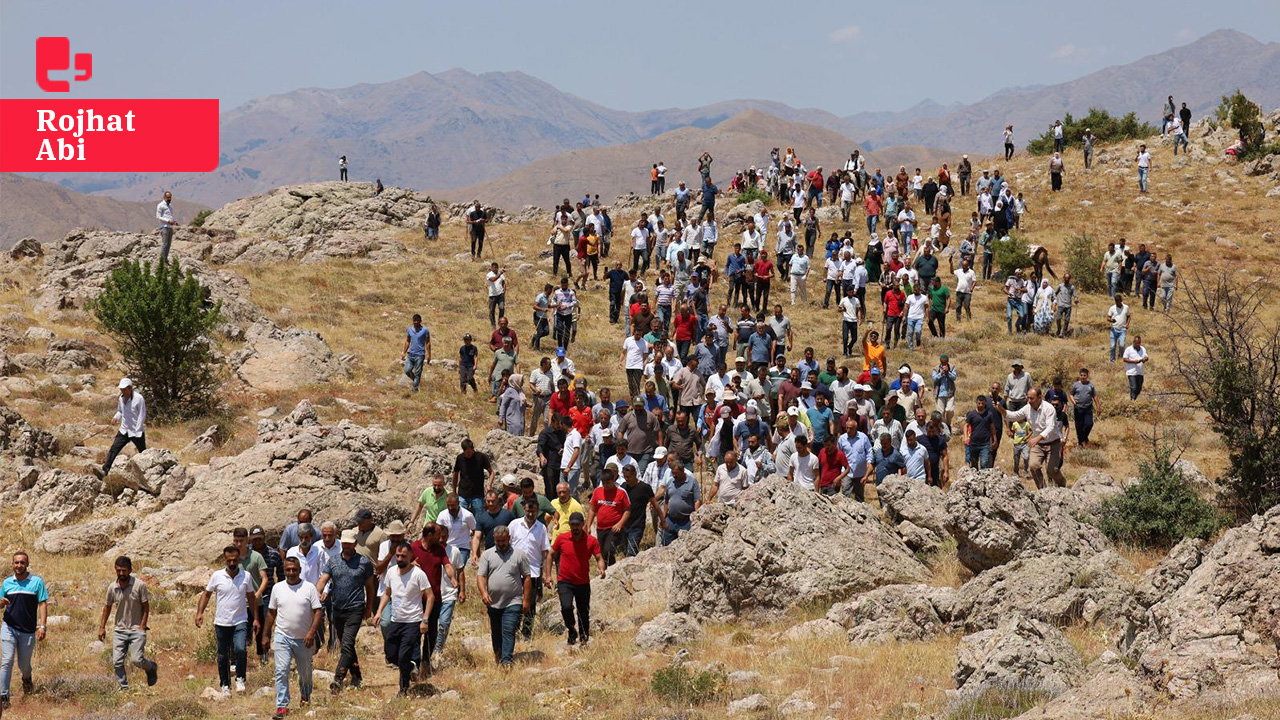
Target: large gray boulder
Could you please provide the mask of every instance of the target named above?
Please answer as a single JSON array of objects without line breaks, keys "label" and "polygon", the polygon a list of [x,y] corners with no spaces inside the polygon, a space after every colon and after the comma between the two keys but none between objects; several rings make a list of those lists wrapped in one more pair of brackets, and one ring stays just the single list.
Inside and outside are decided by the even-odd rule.
[{"label": "large gray boulder", "polygon": [[182,499],[193,482],[193,478],[186,468],[168,449],[150,448],[134,455],[120,468],[124,486],[160,498],[166,504]]},{"label": "large gray boulder", "polygon": [[866,504],[843,498],[832,499],[798,487],[777,475],[750,487],[732,508],[717,502],[703,507],[695,517],[694,527],[677,541],[669,609],[689,613],[701,620],[725,621],[744,615],[775,615],[798,605],[838,601],[882,585],[923,581],[929,571]]},{"label": "large gray boulder", "polygon": [[0,450],[13,455],[28,458],[46,458],[55,453],[57,445],[56,438],[50,433],[31,425],[18,411],[6,406],[0,406]]},{"label": "large gray boulder", "polygon": [[961,697],[974,697],[991,687],[1029,687],[1058,695],[1078,685],[1084,678],[1084,668],[1078,653],[1059,629],[1048,624],[1016,614],[1005,619],[996,627],[963,637],[957,649],[956,669],[951,673]]},{"label": "large gray boulder", "polygon": [[87,555],[101,552],[111,547],[119,537],[133,528],[135,523],[131,517],[117,516],[108,518],[93,519],[79,524],[66,526],[45,532],[38,537],[35,543],[36,550],[52,554]]},{"label": "large gray boulder", "polygon": [[533,436],[514,436],[501,429],[491,429],[477,448],[488,454],[494,465],[495,471],[499,477],[505,474],[514,474],[520,477],[540,478],[540,470],[537,449],[537,438]]},{"label": "large gray boulder", "polygon": [[1069,490],[1057,488],[1029,492],[1016,477],[1008,476],[997,470],[976,470],[964,468],[946,496],[947,530],[955,538],[960,562],[977,574],[1022,556],[1055,555],[1086,557],[1109,549],[1109,543],[1098,529],[1077,518],[1087,508]]},{"label": "large gray boulder", "polygon": [[1146,717],[1155,704],[1155,694],[1148,684],[1126,665],[1122,658],[1115,652],[1108,651],[1086,668],[1084,680],[1077,686],[1018,716],[1016,720],[1115,720],[1119,718]]},{"label": "large gray boulder", "polygon": [[355,260],[378,264],[402,260],[408,252],[398,241],[368,233],[344,232],[296,235],[282,238],[243,237],[214,245],[209,260],[217,264],[243,264],[300,262],[304,264],[314,264],[334,260]]},{"label": "large gray boulder", "polygon": [[64,526],[93,511],[95,502],[102,491],[102,482],[92,475],[82,475],[55,468],[41,472],[33,486],[22,494],[21,498],[25,507],[27,522],[37,530],[44,531]]},{"label": "large gray boulder", "polygon": [[279,391],[295,389],[326,382],[347,379],[350,374],[347,364],[335,355],[319,333],[294,327],[282,329],[267,319],[252,324],[246,332],[246,345],[230,355],[230,365],[238,377],[252,388],[267,391]]},{"label": "large gray boulder", "polygon": [[935,550],[949,537],[946,527],[946,503],[947,493],[940,488],[929,485],[918,479],[895,475],[887,478],[877,489],[878,496],[887,518],[897,526],[898,533],[910,548],[919,552],[930,552]]},{"label": "large gray boulder", "polygon": [[848,639],[855,644],[875,644],[894,641],[904,642],[928,639],[946,630],[952,613],[954,589],[920,584],[898,584],[884,586],[859,595],[848,601],[832,605],[825,618],[847,630]]},{"label": "large gray boulder", "polygon": [[257,195],[230,202],[212,213],[205,219],[205,228],[235,231],[238,236],[272,239],[315,234],[329,235],[339,232],[363,233],[396,228],[418,228],[432,202],[429,196],[408,189],[389,187],[377,195],[372,183],[322,182],[276,188],[263,195]]},{"label": "large gray boulder", "polygon": [[1185,545],[1176,546],[1177,554],[1155,571],[1164,580],[1143,581],[1144,599],[1159,598],[1142,615],[1122,644],[1129,657],[1136,661],[1140,672],[1158,687],[1178,699],[1220,692],[1246,697],[1280,693],[1280,654],[1277,650],[1280,645],[1280,505],[1227,532],[1196,564],[1197,547]]},{"label": "large gray boulder", "polygon": [[645,650],[661,650],[673,645],[692,643],[701,638],[703,631],[698,621],[686,613],[664,612],[642,625],[639,629],[634,639],[635,644]]}]

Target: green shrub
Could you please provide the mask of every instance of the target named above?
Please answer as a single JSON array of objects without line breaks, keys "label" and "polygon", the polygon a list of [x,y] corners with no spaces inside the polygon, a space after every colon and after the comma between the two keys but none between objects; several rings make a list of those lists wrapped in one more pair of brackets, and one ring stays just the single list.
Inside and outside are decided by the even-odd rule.
[{"label": "green shrub", "polygon": [[1001,277],[1008,277],[1018,268],[1031,268],[1031,260],[1028,245],[1025,239],[1019,235],[1011,235],[1006,238],[997,239],[993,244],[993,264]]},{"label": "green shrub", "polygon": [[205,221],[213,211],[206,209],[197,213],[190,223],[190,226],[195,227],[203,227]]},{"label": "green shrub", "polygon": [[1242,147],[1236,156],[1243,161],[1266,153],[1258,153],[1264,148],[1265,128],[1262,122],[1262,111],[1258,104],[1250,101],[1238,88],[1231,96],[1223,96],[1219,107],[1214,111],[1217,117],[1237,130]]},{"label": "green shrub", "polygon": [[[1063,117],[1063,138],[1068,147],[1079,147],[1086,129],[1090,129],[1096,138],[1095,143],[1109,143],[1148,137],[1156,133],[1158,128],[1139,120],[1134,112],[1130,112],[1121,117],[1115,117],[1105,110],[1091,107],[1087,115],[1078,119],[1067,113]],[[1032,155],[1043,155],[1052,153],[1054,145],[1052,129],[1028,142],[1027,149]]]},{"label": "green shrub", "polygon": [[207,412],[213,407],[218,379],[212,345],[208,338],[222,321],[221,302],[209,304],[205,290],[191,273],[184,275],[175,260],[153,272],[149,263],[127,262],[115,269],[91,307],[97,319],[117,341],[130,375],[146,394],[149,416],[161,421],[190,418]]},{"label": "green shrub", "polygon": [[1085,233],[1067,239],[1064,247],[1067,263],[1067,271],[1071,274],[1073,282],[1080,293],[1106,293],[1108,289],[1105,277],[1101,271],[1104,251],[1101,245]]},{"label": "green shrub", "polygon": [[743,204],[758,200],[767,205],[772,199],[766,191],[757,187],[748,187],[736,197],[735,204]]},{"label": "green shrub", "polygon": [[1154,444],[1152,459],[1139,462],[1139,481],[1119,495],[1104,502],[1098,510],[1098,527],[1113,541],[1150,548],[1167,548],[1188,537],[1209,539],[1223,523],[1214,507],[1200,498],[1175,462],[1171,448],[1158,440]]},{"label": "green shrub", "polygon": [[1021,715],[1051,698],[1052,694],[1045,689],[1029,685],[994,686],[986,688],[980,693],[954,707],[948,715],[948,720],[1000,720]]},{"label": "green shrub", "polygon": [[691,705],[701,704],[718,698],[723,695],[728,686],[727,676],[722,672],[703,670],[695,673],[682,663],[677,662],[655,672],[651,682],[651,688],[656,694],[669,702]]},{"label": "green shrub", "polygon": [[217,661],[217,641],[213,623],[209,622],[205,627],[204,635],[199,641],[195,649],[194,654],[195,660],[199,663],[209,664]]}]

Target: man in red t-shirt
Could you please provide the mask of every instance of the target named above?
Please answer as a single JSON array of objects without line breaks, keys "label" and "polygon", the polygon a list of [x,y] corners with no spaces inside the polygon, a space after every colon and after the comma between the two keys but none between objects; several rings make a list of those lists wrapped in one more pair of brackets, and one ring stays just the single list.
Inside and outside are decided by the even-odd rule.
[{"label": "man in red t-shirt", "polygon": [[630,515],[630,500],[626,491],[616,485],[617,474],[609,468],[602,475],[602,485],[593,491],[589,506],[590,519],[586,523],[588,529],[594,520],[596,528],[596,535],[602,550],[604,561],[607,565],[612,565],[618,552],[625,548],[626,538],[624,528],[626,522]]},{"label": "man in red t-shirt", "polygon": [[753,267],[755,283],[754,304],[755,309],[767,308],[769,304],[770,285],[774,264],[769,260],[767,251],[761,250],[759,257]]},{"label": "man in red t-shirt", "polygon": [[815,206],[820,206],[821,200],[821,196],[825,183],[822,171],[822,166],[818,166],[806,176],[809,182],[809,189],[805,204],[806,209],[812,204]]},{"label": "man in red t-shirt", "polygon": [[[582,513],[574,512],[569,517],[570,532],[559,534],[552,545],[552,557],[557,566],[557,590],[563,621],[568,631],[568,645],[574,645],[580,637],[583,644],[588,643],[590,632],[590,582],[589,565],[591,557],[595,557],[599,578],[604,579],[606,574],[606,566],[599,541],[585,531],[585,521]],[[576,626],[574,613],[575,605],[577,613]]]},{"label": "man in red t-shirt", "polygon": [[422,637],[421,657],[419,661],[420,677],[429,677],[432,673],[430,662],[437,641],[439,624],[439,609],[442,603],[441,590],[442,575],[446,573],[456,588],[457,580],[454,569],[447,559],[444,542],[447,532],[433,521],[429,521],[423,526],[421,538],[410,545],[411,552],[417,565],[423,570],[429,580],[435,600],[427,622],[428,630]]},{"label": "man in red t-shirt", "polygon": [[820,492],[825,495],[836,495],[840,490],[843,480],[849,469],[847,460],[843,452],[838,449],[837,436],[833,434],[828,434],[823,441],[823,446],[818,455],[820,475],[819,480]]},{"label": "man in red t-shirt", "polygon": [[681,302],[679,312],[673,317],[674,336],[677,346],[677,351],[682,362],[687,358],[689,349],[694,339],[698,325],[698,316],[692,311],[688,302]]}]

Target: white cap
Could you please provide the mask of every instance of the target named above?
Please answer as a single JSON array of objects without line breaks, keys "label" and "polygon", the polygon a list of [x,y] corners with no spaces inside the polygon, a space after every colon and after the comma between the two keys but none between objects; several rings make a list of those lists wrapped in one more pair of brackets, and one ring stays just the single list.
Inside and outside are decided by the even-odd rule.
[{"label": "white cap", "polygon": [[802,383],[800,390],[812,390],[813,388],[812,384],[807,381]]},{"label": "white cap", "polygon": [[901,374],[910,373],[911,371],[909,367],[905,365],[904,365],[899,368],[898,373]]},{"label": "white cap", "polygon": [[120,379],[118,384],[118,388],[121,389],[132,387],[133,384],[131,379],[127,377]]},{"label": "white cap", "polygon": [[790,416],[799,416],[799,412],[798,408],[794,407],[789,407],[786,413]]},{"label": "white cap", "polygon": [[661,459],[666,457],[667,453],[667,448],[664,446],[657,446],[654,451],[653,455],[654,459]]}]

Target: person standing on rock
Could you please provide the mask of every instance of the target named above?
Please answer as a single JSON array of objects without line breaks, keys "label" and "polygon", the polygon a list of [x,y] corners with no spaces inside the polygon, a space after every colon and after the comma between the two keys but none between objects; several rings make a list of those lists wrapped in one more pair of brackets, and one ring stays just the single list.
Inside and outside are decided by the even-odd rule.
[{"label": "person standing on rock", "polygon": [[161,246],[157,269],[167,263],[174,230],[178,223],[174,218],[171,206],[172,197],[171,192],[167,191],[163,195],[163,199],[158,204],[156,210],[156,218],[160,223],[159,232],[161,239]]},{"label": "person standing on rock", "polygon": [[10,686],[15,660],[19,670],[24,697],[34,692],[32,673],[32,657],[36,642],[44,640],[47,632],[47,614],[48,592],[43,579],[29,572],[29,557],[26,552],[18,551],[12,557],[13,575],[0,582],[0,606],[3,610],[3,621],[0,625],[0,645],[4,649],[0,666],[0,713],[10,706]]},{"label": "person standing on rock", "polygon": [[1027,394],[1027,403],[1019,409],[1007,409],[1002,406],[997,406],[1012,438],[1012,423],[1016,421],[1026,421],[1030,423],[1030,436],[1027,443],[1030,455],[1028,469],[1038,489],[1047,487],[1045,476],[1046,464],[1049,477],[1057,487],[1066,487],[1066,482],[1061,470],[1061,432],[1055,409],[1050,403],[1044,401],[1039,388],[1032,386]]},{"label": "person standing on rock", "polygon": [[199,600],[195,620],[196,628],[202,627],[205,611],[211,597],[217,595],[214,625],[220,688],[225,698],[231,694],[231,664],[235,666],[235,692],[244,692],[247,669],[247,643],[251,628],[256,630],[258,623],[256,609],[257,597],[248,573],[240,565],[240,549],[233,544],[223,549],[224,568],[214,571]]},{"label": "person standing on rock", "polygon": [[126,673],[126,659],[146,673],[148,687],[154,686],[157,680],[157,664],[144,656],[150,610],[148,589],[144,582],[132,576],[132,560],[126,556],[119,556],[114,563],[116,579],[107,586],[105,604],[102,612],[98,636],[99,642],[104,642],[106,637],[106,623],[115,607],[115,621],[112,644],[112,663],[116,679],[121,690],[128,690],[129,686]]},{"label": "person standing on rock", "polygon": [[430,364],[431,354],[431,342],[430,331],[422,323],[422,318],[420,314],[415,313],[412,318],[412,324],[407,330],[401,361],[404,365],[404,373],[412,382],[413,391],[418,392],[424,364]]},{"label": "person standing on rock", "polygon": [[507,669],[513,666],[514,647],[522,613],[530,613],[532,609],[533,578],[530,573],[530,564],[524,553],[513,547],[509,530],[505,526],[494,529],[494,546],[483,553],[477,568],[478,586],[481,598],[486,606],[490,627],[492,648],[496,662]]},{"label": "person standing on rock", "polygon": [[120,451],[131,441],[139,453],[146,450],[145,426],[146,416],[146,403],[142,395],[134,389],[132,379],[125,377],[118,382],[119,394],[117,409],[113,420],[119,422],[119,428],[103,466],[94,470],[94,474],[100,479],[105,478],[109,473]]},{"label": "person standing on rock", "polygon": [[419,645],[422,636],[427,633],[435,600],[429,580],[423,570],[414,563],[410,544],[402,540],[396,547],[394,553],[395,566],[387,571],[384,590],[381,597],[377,616],[382,616],[390,606],[390,622],[384,637],[387,658],[394,658],[399,671],[399,696],[407,696],[412,677],[417,669],[413,658],[420,652]]},{"label": "person standing on rock", "polygon": [[269,603],[265,623],[268,647],[274,646],[274,675],[276,694],[276,711],[272,719],[281,720],[287,717],[290,702],[289,677],[291,665],[296,665],[301,702],[305,705],[310,702],[312,691],[312,661],[322,620],[322,605],[316,586],[302,577],[302,563],[297,556],[289,556],[284,563],[285,580],[277,585]]},{"label": "person standing on rock", "polygon": [[340,642],[340,652],[330,687],[331,692],[341,692],[347,675],[351,675],[353,688],[362,684],[362,675],[356,651],[356,638],[363,620],[373,617],[375,590],[375,574],[372,562],[358,551],[358,531],[350,527],[340,536],[341,553],[328,562],[318,584],[321,600],[330,604],[335,636]]},{"label": "person standing on rock", "polygon": [[470,252],[473,260],[479,259],[482,253],[485,237],[487,214],[480,204],[478,200],[474,200],[466,216],[466,221],[469,227],[471,244]]},{"label": "person standing on rock", "polygon": [[573,511],[568,518],[569,531],[558,536],[552,546],[552,557],[557,567],[557,592],[563,621],[568,633],[567,643],[571,646],[579,642],[585,645],[590,639],[590,560],[594,556],[599,578],[606,578],[606,565],[599,542],[585,530],[586,523],[582,513]]},{"label": "person standing on rock", "polygon": [[346,182],[348,179],[348,163],[346,155],[342,155],[339,159],[339,165],[340,181]]}]

